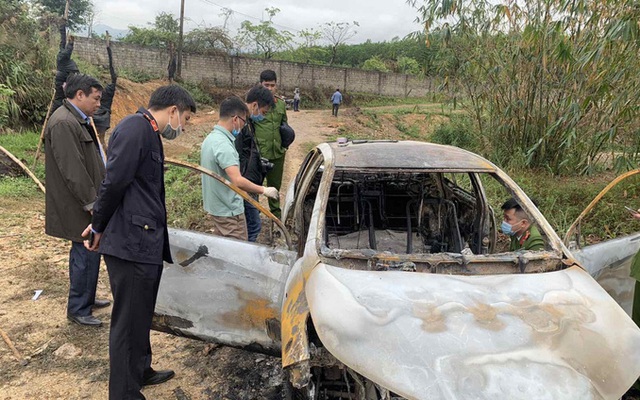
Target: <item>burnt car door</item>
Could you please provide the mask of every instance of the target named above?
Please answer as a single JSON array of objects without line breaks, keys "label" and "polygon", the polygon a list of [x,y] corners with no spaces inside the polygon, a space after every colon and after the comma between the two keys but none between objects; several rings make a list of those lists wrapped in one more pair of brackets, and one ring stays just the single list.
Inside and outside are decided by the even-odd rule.
[{"label": "burnt car door", "polygon": [[281,308],[286,280],[297,257],[296,253],[286,249],[232,239],[199,232],[176,229],[169,229],[169,238],[174,264],[165,263],[157,300],[153,325],[154,329],[178,335],[276,355],[280,354],[280,330]]},{"label": "burnt car door", "polygon": [[575,258],[619,304],[627,313],[631,316],[634,292],[635,280],[629,276],[633,258],[640,248],[640,233],[629,235],[587,246],[581,246],[581,224],[585,218],[605,196],[609,192],[619,184],[629,178],[640,174],[640,168],[621,175],[615,179],[600,192],[585,209],[569,228],[564,240]]}]

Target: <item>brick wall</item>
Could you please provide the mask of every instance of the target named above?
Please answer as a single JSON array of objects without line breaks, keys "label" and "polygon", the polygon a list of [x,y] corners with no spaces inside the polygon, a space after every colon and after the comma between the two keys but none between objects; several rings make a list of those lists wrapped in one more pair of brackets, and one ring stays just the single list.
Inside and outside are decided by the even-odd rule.
[{"label": "brick wall", "polygon": [[[252,58],[238,56],[218,55],[213,56],[183,53],[182,78],[194,83],[206,81],[220,87],[245,88],[257,83],[260,72],[266,69],[273,69],[278,75],[279,90],[283,93],[292,92],[296,86],[304,91],[316,87],[331,89],[339,88],[344,93],[348,91],[400,97],[407,96],[414,97],[425,96],[435,90],[436,83],[429,79],[420,79],[410,75],[374,72],[357,69],[322,66],[308,64]],[[117,42],[112,42],[111,46],[116,70],[142,71],[152,75],[167,77],[169,53],[164,49],[145,47]],[[108,60],[104,41],[96,39],[76,38],[74,54],[96,65],[108,66]]]}]

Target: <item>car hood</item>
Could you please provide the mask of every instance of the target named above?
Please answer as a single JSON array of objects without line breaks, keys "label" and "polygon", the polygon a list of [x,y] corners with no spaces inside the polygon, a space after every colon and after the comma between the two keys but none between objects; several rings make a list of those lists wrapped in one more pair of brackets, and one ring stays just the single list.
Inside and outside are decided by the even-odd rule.
[{"label": "car hood", "polygon": [[562,271],[536,274],[479,276],[443,275],[402,272],[378,272],[351,270],[320,264],[311,272],[306,287],[307,298],[315,327],[322,342],[334,356],[349,367],[378,384],[408,399],[619,399],[640,374],[640,330],[607,293],[582,269],[575,266]]}]

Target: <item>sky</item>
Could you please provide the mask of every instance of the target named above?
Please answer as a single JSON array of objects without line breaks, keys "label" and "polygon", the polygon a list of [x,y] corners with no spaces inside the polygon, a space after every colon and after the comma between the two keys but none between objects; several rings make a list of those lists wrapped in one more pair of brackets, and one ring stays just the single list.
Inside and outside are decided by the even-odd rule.
[{"label": "sky", "polygon": [[[414,21],[418,13],[403,0],[274,0],[268,2],[247,0],[243,1],[215,0],[185,0],[185,31],[200,27],[223,26],[224,18],[220,15],[225,7],[234,11],[228,23],[229,30],[234,36],[242,21],[248,20],[255,24],[260,22],[261,16],[268,17],[264,9],[268,7],[277,7],[281,11],[272,19],[278,29],[285,29],[295,34],[302,29],[316,28],[326,22],[358,22],[357,33],[348,43],[361,43],[367,40],[380,41],[390,40],[396,36],[401,38],[422,28]],[[180,0],[93,0],[97,13],[96,24],[103,24],[118,29],[126,29],[129,25],[146,26],[148,22],[153,22],[156,15],[163,11],[171,13],[178,17],[180,13]]]}]

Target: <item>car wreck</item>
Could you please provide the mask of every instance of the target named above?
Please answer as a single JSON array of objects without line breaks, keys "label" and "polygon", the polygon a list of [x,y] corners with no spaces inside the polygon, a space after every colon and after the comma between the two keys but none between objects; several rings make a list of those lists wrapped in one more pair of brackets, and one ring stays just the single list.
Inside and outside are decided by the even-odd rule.
[{"label": "car wreck", "polygon": [[[627,276],[632,255],[640,248],[640,234],[570,251],[526,194],[507,174],[480,156],[458,148],[422,142],[352,141],[319,145],[308,154],[287,191],[280,233],[268,244],[249,243],[186,230],[170,229],[170,241],[175,264],[165,264],[157,302],[154,329],[202,340],[280,356],[288,378],[288,397],[296,399],[618,399],[640,375],[640,331],[629,317],[634,282]],[[540,251],[505,251],[496,230],[502,216],[496,214],[495,189],[515,198],[542,233],[546,247]]]}]

